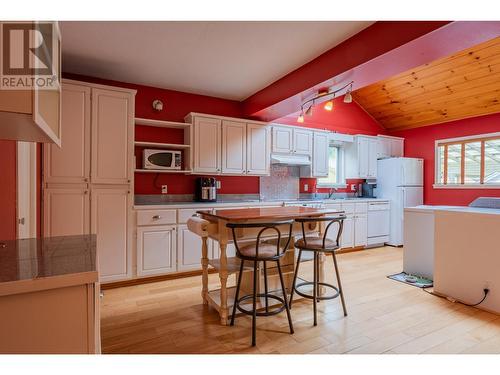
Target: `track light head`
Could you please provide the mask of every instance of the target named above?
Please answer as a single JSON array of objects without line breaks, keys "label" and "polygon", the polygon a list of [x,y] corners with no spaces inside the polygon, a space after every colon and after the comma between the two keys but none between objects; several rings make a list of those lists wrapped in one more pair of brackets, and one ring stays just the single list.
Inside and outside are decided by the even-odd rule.
[{"label": "track light head", "polygon": [[298,124],[299,123],[303,123],[304,121],[304,116],[302,112],[301,112],[297,119]]},{"label": "track light head", "polygon": [[334,103],[333,104],[333,100],[330,100],[325,103],[324,108],[327,111],[332,111]]},{"label": "track light head", "polygon": [[343,102],[346,103],[350,103],[352,102],[352,98],[351,91],[347,91],[347,92],[344,97]]}]

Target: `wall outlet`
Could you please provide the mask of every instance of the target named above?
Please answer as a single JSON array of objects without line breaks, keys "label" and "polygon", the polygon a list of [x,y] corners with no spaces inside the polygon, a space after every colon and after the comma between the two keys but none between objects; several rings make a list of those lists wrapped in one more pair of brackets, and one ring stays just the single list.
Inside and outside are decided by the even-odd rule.
[{"label": "wall outlet", "polygon": [[168,193],[168,189],[167,185],[161,185],[161,192],[162,194],[166,194]]},{"label": "wall outlet", "polygon": [[309,188],[308,184],[304,184],[304,191],[308,192],[307,191],[309,190]]},{"label": "wall outlet", "polygon": [[356,186],[357,185],[353,184],[351,186],[351,191],[355,192],[356,190]]},{"label": "wall outlet", "polygon": [[216,183],[216,188],[219,189],[221,188],[221,181],[217,180]]}]

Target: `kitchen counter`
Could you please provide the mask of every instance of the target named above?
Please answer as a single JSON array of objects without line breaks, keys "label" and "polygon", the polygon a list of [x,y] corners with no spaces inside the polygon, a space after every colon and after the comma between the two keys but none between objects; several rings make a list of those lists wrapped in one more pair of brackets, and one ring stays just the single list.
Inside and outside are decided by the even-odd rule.
[{"label": "kitchen counter", "polygon": [[137,210],[146,209],[155,209],[168,208],[173,209],[190,207],[194,208],[203,207],[209,208],[218,207],[234,207],[251,205],[249,206],[280,206],[294,204],[306,204],[310,203],[327,204],[336,204],[356,202],[385,202],[389,201],[388,199],[374,198],[352,198],[321,199],[307,199],[285,200],[268,200],[264,201],[255,199],[221,200],[222,201],[213,202],[177,201],[167,202],[163,201],[153,202],[148,202],[144,204],[135,204],[133,208]]},{"label": "kitchen counter", "polygon": [[91,235],[23,239],[10,241],[0,241],[0,296],[36,290],[42,290],[61,285],[67,286],[97,282],[98,276],[96,262],[96,235]]},{"label": "kitchen counter", "polygon": [[480,213],[487,214],[500,215],[500,209],[486,208],[479,207],[461,206],[432,205],[420,205],[413,207],[405,208],[405,211],[412,212],[423,212],[431,210],[435,211],[439,210],[440,211],[451,211],[469,213]]}]

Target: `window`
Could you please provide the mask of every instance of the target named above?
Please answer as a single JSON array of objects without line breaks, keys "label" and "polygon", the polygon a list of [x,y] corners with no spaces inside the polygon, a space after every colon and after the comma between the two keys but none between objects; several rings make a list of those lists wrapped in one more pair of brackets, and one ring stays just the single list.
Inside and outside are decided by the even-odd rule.
[{"label": "window", "polygon": [[345,182],[343,175],[344,174],[343,167],[343,150],[340,146],[336,145],[329,145],[329,153],[328,168],[329,172],[328,177],[318,178],[317,185],[321,187],[337,187],[341,185],[344,186]]},{"label": "window", "polygon": [[500,133],[493,133],[473,137],[442,140],[436,141],[436,187],[485,187],[489,188],[494,187],[500,187]]}]

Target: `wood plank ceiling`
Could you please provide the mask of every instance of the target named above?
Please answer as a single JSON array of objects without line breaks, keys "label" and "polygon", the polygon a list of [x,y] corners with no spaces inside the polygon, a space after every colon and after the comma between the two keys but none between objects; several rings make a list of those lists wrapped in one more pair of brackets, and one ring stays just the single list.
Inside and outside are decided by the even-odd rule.
[{"label": "wood plank ceiling", "polygon": [[452,55],[418,67],[395,76],[360,89],[352,93],[354,99],[385,128],[391,130],[399,130],[419,127],[471,117],[500,112],[500,36],[489,41]]}]

